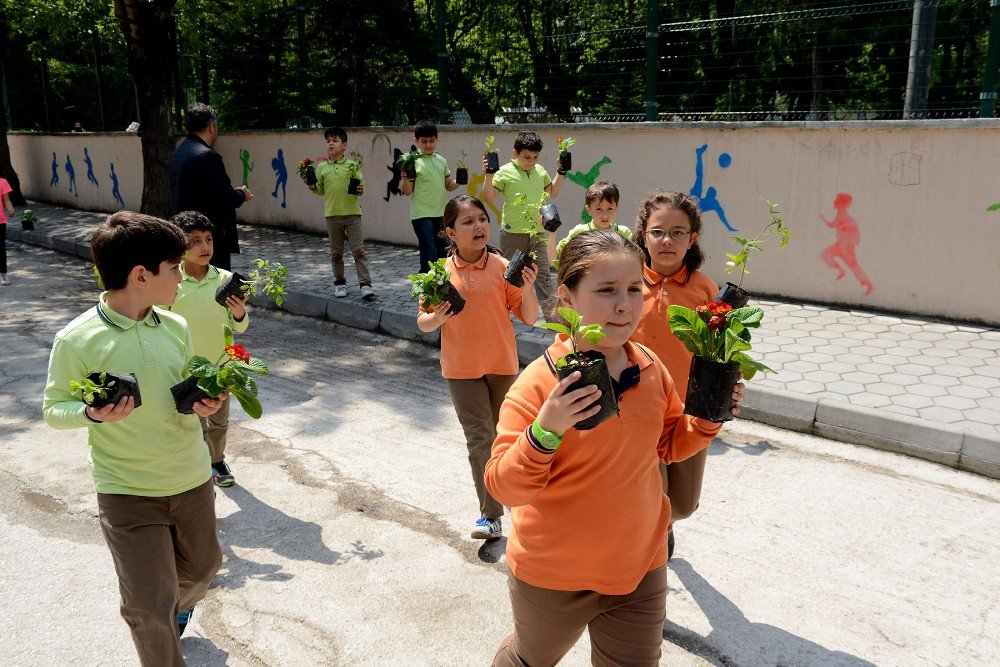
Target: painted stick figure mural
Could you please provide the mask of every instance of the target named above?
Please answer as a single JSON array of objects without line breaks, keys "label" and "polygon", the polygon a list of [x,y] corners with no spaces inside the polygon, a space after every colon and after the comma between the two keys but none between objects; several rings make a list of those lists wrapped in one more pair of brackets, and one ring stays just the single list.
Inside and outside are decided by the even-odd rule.
[{"label": "painted stick figure mural", "polygon": [[392,174],[389,181],[386,184],[386,193],[383,199],[388,202],[393,195],[401,196],[400,184],[401,182],[401,170],[396,164],[397,160],[404,154],[399,148],[394,148],[391,164],[386,167]]},{"label": "painted stick figure mural", "polygon": [[482,187],[485,182],[485,173],[481,172],[470,172],[469,182],[467,186],[467,193],[481,200],[493,212],[498,223],[501,217],[501,211],[497,209],[493,203],[488,203],[483,200],[482,191]]},{"label": "painted stick figure mural", "polygon": [[[601,160],[591,167],[586,173],[579,171],[572,173],[567,173],[566,178],[585,189],[589,189],[597,180],[601,170],[604,165],[612,163],[612,159],[607,156],[603,156]],[[591,217],[586,211],[585,206],[581,212],[581,218],[584,223],[591,222]]]},{"label": "painted stick figure mural", "polygon": [[821,256],[826,265],[838,271],[837,280],[842,279],[846,274],[845,270],[835,261],[838,259],[849,268],[861,285],[866,288],[865,295],[871,294],[873,287],[872,283],[860,267],[856,258],[855,249],[860,241],[860,232],[856,220],[847,212],[853,201],[852,195],[844,193],[838,193],[834,201],[834,207],[837,212],[832,222],[820,213],[820,218],[828,226],[837,230],[837,237],[834,244],[822,251]]},{"label": "painted stick figure mural", "polygon": [[[695,183],[689,193],[698,203],[700,210],[704,213],[711,211],[716,213],[723,224],[730,231],[737,231],[737,229],[730,225],[726,217],[725,211],[718,199],[716,188],[711,186],[703,192],[704,182],[704,176],[703,157],[708,148],[708,144],[704,144],[696,149]],[[719,167],[726,170],[732,163],[732,157],[727,153],[721,153],[718,158]]]},{"label": "painted stick figure mural", "polygon": [[125,204],[121,196],[119,186],[119,181],[116,172],[114,162],[110,163],[110,172],[109,176],[112,182],[112,193],[117,204],[123,209],[125,208]]},{"label": "painted stick figure mural", "polygon": [[59,166],[55,151],[52,154],[51,170],[50,187],[55,186],[59,181],[58,168]]},{"label": "painted stick figure mural", "polygon": [[83,150],[84,154],[84,161],[87,168],[87,175],[88,181],[94,185],[94,186],[99,188],[99,185],[93,170],[93,163],[89,155],[88,148],[85,146]]},{"label": "painted stick figure mural", "polygon": [[275,187],[272,196],[277,199],[279,187],[282,192],[281,208],[286,208],[286,197],[287,169],[284,161],[283,150],[278,148],[276,157],[272,159],[271,164],[276,177]]},{"label": "painted stick figure mural", "polygon": [[69,178],[69,190],[74,193],[74,196],[78,196],[78,191],[75,179],[75,172],[69,154],[66,157],[65,169]]},{"label": "painted stick figure mural", "polygon": [[248,187],[248,181],[249,173],[253,171],[254,166],[251,160],[251,153],[246,149],[242,149],[239,154],[242,164],[243,169],[242,180],[242,184],[244,187]]}]

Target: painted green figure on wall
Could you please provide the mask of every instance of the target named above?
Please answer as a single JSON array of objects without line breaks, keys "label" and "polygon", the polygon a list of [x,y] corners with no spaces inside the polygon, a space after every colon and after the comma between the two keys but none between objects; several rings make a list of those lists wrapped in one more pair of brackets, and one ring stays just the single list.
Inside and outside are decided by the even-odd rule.
[{"label": "painted green figure on wall", "polygon": [[[580,186],[586,190],[597,181],[601,169],[604,165],[612,163],[612,158],[605,156],[594,165],[585,173],[578,171],[566,174],[566,178]],[[584,223],[590,223],[591,217],[584,208],[581,212],[581,218]]]},{"label": "painted green figure on wall", "polygon": [[242,184],[244,187],[248,187],[248,179],[250,172],[252,172],[254,168],[251,158],[250,152],[246,149],[242,149],[239,154],[242,163],[243,169]]}]

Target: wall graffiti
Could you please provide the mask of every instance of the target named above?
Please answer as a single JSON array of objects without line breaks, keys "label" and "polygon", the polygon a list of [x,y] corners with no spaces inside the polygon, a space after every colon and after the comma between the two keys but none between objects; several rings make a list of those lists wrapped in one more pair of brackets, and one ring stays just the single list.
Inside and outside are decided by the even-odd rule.
[{"label": "wall graffiti", "polygon": [[112,182],[112,193],[116,203],[121,209],[125,209],[125,204],[120,193],[118,176],[117,175],[113,161],[110,165],[110,172],[109,176]]},{"label": "wall graffiti", "polygon": [[239,154],[242,165],[242,185],[245,187],[249,187],[248,180],[250,172],[253,172],[254,167],[249,150],[246,149],[242,149]]},{"label": "wall graffiti", "polygon": [[850,270],[859,282],[865,288],[865,295],[869,295],[873,290],[873,284],[858,263],[855,250],[860,241],[860,232],[857,221],[847,212],[853,201],[852,195],[844,193],[838,193],[834,201],[836,212],[833,221],[820,214],[821,219],[827,226],[836,230],[837,237],[834,243],[822,251],[821,256],[826,265],[838,271],[837,280],[842,279],[846,274],[845,270],[837,262],[838,258]]},{"label": "wall graffiti", "polygon": [[919,185],[921,182],[921,163],[922,157],[920,154],[904,151],[893,154],[890,158],[890,168],[887,176],[889,183],[899,186],[908,186]]},{"label": "wall graffiti", "polygon": [[285,164],[283,150],[279,147],[276,157],[272,158],[271,164],[276,177],[274,190],[271,195],[277,200],[278,194],[279,188],[282,192],[281,207],[286,209],[286,189],[288,173],[287,168]]},{"label": "wall graffiti", "polygon": [[[739,231],[728,222],[724,208],[719,200],[716,188],[711,186],[704,190],[704,172],[703,157],[708,148],[708,144],[704,144],[696,149],[695,182],[689,193],[698,203],[700,209],[703,213],[714,212],[729,231]],[[719,168],[728,169],[732,163],[732,157],[727,153],[722,153],[717,157]]]},{"label": "wall graffiti", "polygon": [[72,164],[70,156],[68,154],[66,157],[65,169],[69,179],[69,190],[74,193],[74,197],[79,195],[75,177],[75,170]]},{"label": "wall graffiti", "polygon": [[[566,178],[576,184],[585,189],[589,189],[597,180],[601,170],[604,165],[612,163],[612,159],[605,155],[585,173],[580,171],[566,174]],[[590,223],[591,217],[586,211],[585,206],[581,212],[581,220],[585,223]]]},{"label": "wall graffiti", "polygon": [[88,148],[86,145],[83,149],[84,157],[84,161],[87,168],[87,176],[88,182],[92,183],[96,188],[100,187],[93,170],[93,162],[89,155]]},{"label": "wall graffiti", "polygon": [[50,187],[53,187],[59,183],[59,179],[58,170],[59,166],[55,151],[52,154],[51,170]]}]

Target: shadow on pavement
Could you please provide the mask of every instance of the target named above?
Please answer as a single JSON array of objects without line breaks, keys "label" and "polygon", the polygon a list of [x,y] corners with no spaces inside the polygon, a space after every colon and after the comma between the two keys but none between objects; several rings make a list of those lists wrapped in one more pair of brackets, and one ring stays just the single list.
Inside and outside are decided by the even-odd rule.
[{"label": "shadow on pavement", "polygon": [[765,440],[758,441],[757,443],[744,443],[739,445],[728,442],[722,438],[717,437],[713,439],[708,451],[710,456],[721,456],[733,451],[752,456],[758,456],[769,451],[776,451],[780,448]]},{"label": "shadow on pavement", "polygon": [[229,653],[217,647],[208,638],[193,636],[195,637],[184,637],[181,642],[183,656],[188,666],[195,667],[222,666],[228,664]]}]

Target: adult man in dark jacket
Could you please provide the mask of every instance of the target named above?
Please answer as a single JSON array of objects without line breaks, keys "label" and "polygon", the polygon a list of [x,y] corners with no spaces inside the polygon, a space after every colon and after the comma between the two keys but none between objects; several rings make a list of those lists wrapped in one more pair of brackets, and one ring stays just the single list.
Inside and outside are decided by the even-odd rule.
[{"label": "adult man in dark jacket", "polygon": [[239,253],[235,209],[254,197],[248,187],[233,188],[220,155],[212,149],[218,138],[217,114],[210,106],[197,102],[188,108],[186,116],[187,137],[174,151],[168,169],[171,186],[172,213],[191,210],[200,212],[207,216],[213,225],[214,252],[211,263],[218,268],[231,269],[230,253]]}]

